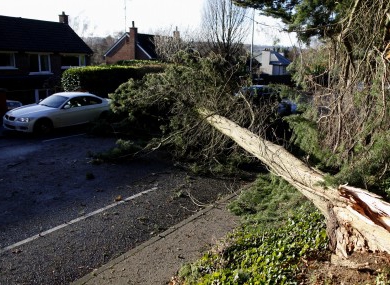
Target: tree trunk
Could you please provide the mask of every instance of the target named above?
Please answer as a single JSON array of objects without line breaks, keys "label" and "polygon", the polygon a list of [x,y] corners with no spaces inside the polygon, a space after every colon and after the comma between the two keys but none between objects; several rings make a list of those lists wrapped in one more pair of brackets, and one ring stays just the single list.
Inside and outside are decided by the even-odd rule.
[{"label": "tree trunk", "polygon": [[330,242],[330,248],[339,256],[346,258],[354,251],[378,251],[390,253],[390,204],[382,200],[379,196],[364,190],[341,184],[338,189],[325,186],[324,174],[310,167],[281,147],[263,139],[222,116],[216,115],[207,110],[200,110],[199,113],[215,128],[233,140],[239,145],[267,165],[272,173],[281,177],[291,184],[310,200],[325,216],[327,223],[327,231]]}]

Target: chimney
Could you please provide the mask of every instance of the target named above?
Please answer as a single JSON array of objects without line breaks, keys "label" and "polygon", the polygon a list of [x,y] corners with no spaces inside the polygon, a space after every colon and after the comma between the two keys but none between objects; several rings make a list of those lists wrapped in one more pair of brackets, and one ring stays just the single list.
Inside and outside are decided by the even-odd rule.
[{"label": "chimney", "polygon": [[130,34],[137,34],[137,28],[135,26],[134,21],[132,21],[132,27],[130,27]]},{"label": "chimney", "polygon": [[68,25],[69,23],[68,15],[65,14],[65,12],[61,12],[63,13],[59,15],[59,22],[64,24]]},{"label": "chimney", "polygon": [[129,34],[129,54],[130,60],[136,59],[136,53],[137,37],[137,29],[134,24],[134,21],[132,21],[132,27],[130,27]]},{"label": "chimney", "polygon": [[176,25],[176,29],[173,33],[174,40],[175,39],[180,39],[180,31],[179,33],[178,28]]}]

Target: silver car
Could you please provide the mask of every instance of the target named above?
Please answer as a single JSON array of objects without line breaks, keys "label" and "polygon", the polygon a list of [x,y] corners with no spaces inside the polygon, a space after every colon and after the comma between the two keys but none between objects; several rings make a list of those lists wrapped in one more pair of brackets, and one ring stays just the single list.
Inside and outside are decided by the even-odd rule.
[{"label": "silver car", "polygon": [[109,110],[110,100],[96,96],[90,93],[82,92],[60,92],[52,95],[46,98],[37,104],[26,105],[9,111],[3,116],[3,127],[7,130],[14,130],[24,132],[43,134],[48,133],[55,128],[65,127],[87,123],[92,121],[107,113]]},{"label": "silver car", "polygon": [[21,102],[12,100],[6,100],[7,111],[8,110],[9,110],[20,107],[23,105]]}]

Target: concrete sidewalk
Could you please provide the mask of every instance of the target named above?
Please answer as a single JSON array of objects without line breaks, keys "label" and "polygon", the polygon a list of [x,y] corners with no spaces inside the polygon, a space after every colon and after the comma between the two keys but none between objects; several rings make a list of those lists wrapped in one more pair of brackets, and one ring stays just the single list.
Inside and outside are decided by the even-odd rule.
[{"label": "concrete sidewalk", "polygon": [[239,223],[239,218],[228,212],[226,206],[236,195],[232,195],[217,202],[213,205],[208,207],[182,222],[135,248],[88,274],[82,278],[72,283],[73,285],[90,284],[98,285],[109,284],[121,285],[124,284],[141,284],[145,285],[150,284],[168,284],[172,276],[174,276],[183,264],[195,261],[197,259],[214,244],[235,228]]}]

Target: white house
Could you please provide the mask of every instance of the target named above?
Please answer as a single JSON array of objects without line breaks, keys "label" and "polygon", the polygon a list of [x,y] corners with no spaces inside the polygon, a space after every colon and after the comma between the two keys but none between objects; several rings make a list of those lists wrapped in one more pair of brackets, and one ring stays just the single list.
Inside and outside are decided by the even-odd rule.
[{"label": "white house", "polygon": [[263,49],[259,54],[254,56],[254,60],[255,58],[260,64],[260,73],[271,75],[284,75],[288,74],[287,70],[286,69],[287,67],[291,62],[281,54],[278,52],[267,49]]}]

